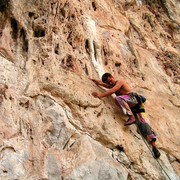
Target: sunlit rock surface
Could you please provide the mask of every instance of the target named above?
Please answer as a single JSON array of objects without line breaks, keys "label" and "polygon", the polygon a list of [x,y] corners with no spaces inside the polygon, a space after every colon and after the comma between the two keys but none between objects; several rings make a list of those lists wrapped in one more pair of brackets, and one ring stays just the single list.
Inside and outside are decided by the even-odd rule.
[{"label": "sunlit rock surface", "polygon": [[[40,1],[30,0],[0,0],[0,131],[0,179],[84,179],[89,180],[122,179],[179,179],[180,175],[180,91],[180,2],[176,0],[160,0],[156,1],[148,0],[101,0],[97,1],[81,0],[44,0]],[[110,72],[117,78],[126,80],[135,90],[147,98],[146,106],[147,120],[151,125],[157,136],[157,145],[161,153],[159,161],[155,160],[141,137],[137,132],[135,125],[124,127],[124,123],[127,118],[114,103],[113,96],[100,100],[95,98],[90,94],[94,91],[103,92],[103,90],[94,85],[90,78],[99,79],[104,72]]]}]

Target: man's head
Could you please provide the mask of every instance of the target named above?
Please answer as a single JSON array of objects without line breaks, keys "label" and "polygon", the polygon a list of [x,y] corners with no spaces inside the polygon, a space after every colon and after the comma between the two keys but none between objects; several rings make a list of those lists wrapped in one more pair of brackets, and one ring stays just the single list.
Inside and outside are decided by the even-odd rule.
[{"label": "man's head", "polygon": [[108,78],[113,76],[109,73],[104,73],[102,76],[102,82],[107,83]]},{"label": "man's head", "polygon": [[104,73],[102,76],[102,82],[103,82],[110,85],[114,85],[116,81],[115,80],[113,76],[109,73]]}]

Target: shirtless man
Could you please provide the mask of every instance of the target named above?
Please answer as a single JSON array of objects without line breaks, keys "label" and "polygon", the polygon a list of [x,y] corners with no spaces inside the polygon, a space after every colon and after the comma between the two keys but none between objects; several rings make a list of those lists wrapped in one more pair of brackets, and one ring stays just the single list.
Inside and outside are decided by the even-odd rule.
[{"label": "shirtless man", "polygon": [[[135,118],[132,111],[131,112],[131,108],[136,106],[139,103],[137,98],[137,94],[133,92],[129,85],[122,80],[117,80],[109,73],[105,73],[102,77],[102,81],[93,79],[91,79],[96,85],[104,87],[110,89],[100,94],[96,92],[93,92],[92,94],[95,98],[99,98],[100,99],[111,95],[114,93],[116,94],[115,101],[118,106],[122,108],[123,112],[129,116],[129,119],[125,122],[125,126],[131,125],[132,124],[136,122]],[[142,134],[146,139],[152,146],[152,150],[155,158],[159,158],[160,157],[160,153],[156,146],[155,141],[156,141],[156,137],[154,133],[149,125],[142,116],[140,112],[138,115],[139,117],[139,121],[136,123],[138,127]]]},{"label": "shirtless man", "polygon": [[[104,73],[102,77],[102,81],[94,79],[91,79],[96,85],[104,87],[108,89],[108,90],[103,93],[100,94],[96,92],[93,92],[92,94],[95,98],[99,98],[100,99],[111,95],[114,93],[116,94],[115,101],[118,106],[122,108],[123,112],[129,116],[129,119],[125,122],[125,126],[131,125],[132,124],[136,122],[135,118],[132,111],[131,112],[131,108],[136,106],[139,103],[137,98],[137,94],[133,92],[129,85],[122,80],[117,80],[109,73]],[[138,112],[139,120],[136,124],[137,124],[138,128],[141,132],[141,133],[151,145],[152,146],[152,150],[155,158],[159,158],[161,154],[160,153],[156,146],[155,141],[156,141],[156,137],[154,133],[149,125],[142,116],[142,114]]]},{"label": "shirtless man", "polygon": [[102,77],[102,81],[94,79],[90,79],[97,85],[107,88],[109,89],[103,93],[100,94],[96,92],[93,92],[92,95],[96,98],[102,99],[101,98],[109,96],[115,93],[116,95],[115,101],[117,105],[121,107],[124,113],[128,115],[129,117],[128,121],[125,124],[125,126],[135,123],[135,118],[130,108],[130,107],[135,106],[138,102],[136,98],[134,97],[133,92],[130,86],[122,80],[117,80],[109,73],[105,73]]}]

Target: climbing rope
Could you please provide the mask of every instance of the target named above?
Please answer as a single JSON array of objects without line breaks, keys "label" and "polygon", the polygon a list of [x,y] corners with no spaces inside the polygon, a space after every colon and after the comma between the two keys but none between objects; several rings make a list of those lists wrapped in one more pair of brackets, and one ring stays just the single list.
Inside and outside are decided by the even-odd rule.
[{"label": "climbing rope", "polygon": [[[153,153],[150,147],[149,146],[149,145],[142,134],[137,124],[138,123],[135,123],[138,130],[140,134],[140,135],[142,138],[145,144],[150,151],[154,158],[155,158]],[[158,160],[159,159],[155,159],[164,173],[165,173],[169,180],[171,180],[171,179],[168,174],[164,169],[161,164]],[[135,118],[136,118],[136,122],[137,122],[139,118],[138,118],[137,114],[134,114]]]}]

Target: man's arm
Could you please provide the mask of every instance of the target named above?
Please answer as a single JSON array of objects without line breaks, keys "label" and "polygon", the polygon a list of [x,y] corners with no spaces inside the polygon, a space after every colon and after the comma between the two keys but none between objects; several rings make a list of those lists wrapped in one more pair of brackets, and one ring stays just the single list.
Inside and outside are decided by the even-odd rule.
[{"label": "man's arm", "polygon": [[99,94],[97,92],[93,92],[92,95],[97,98],[101,98],[106,97],[111,95],[120,89],[121,87],[124,83],[123,81],[118,81],[114,87],[110,89],[103,93]]},{"label": "man's arm", "polygon": [[94,79],[91,79],[96,85],[104,87],[109,89],[113,87],[107,84],[102,82],[102,81]]}]

